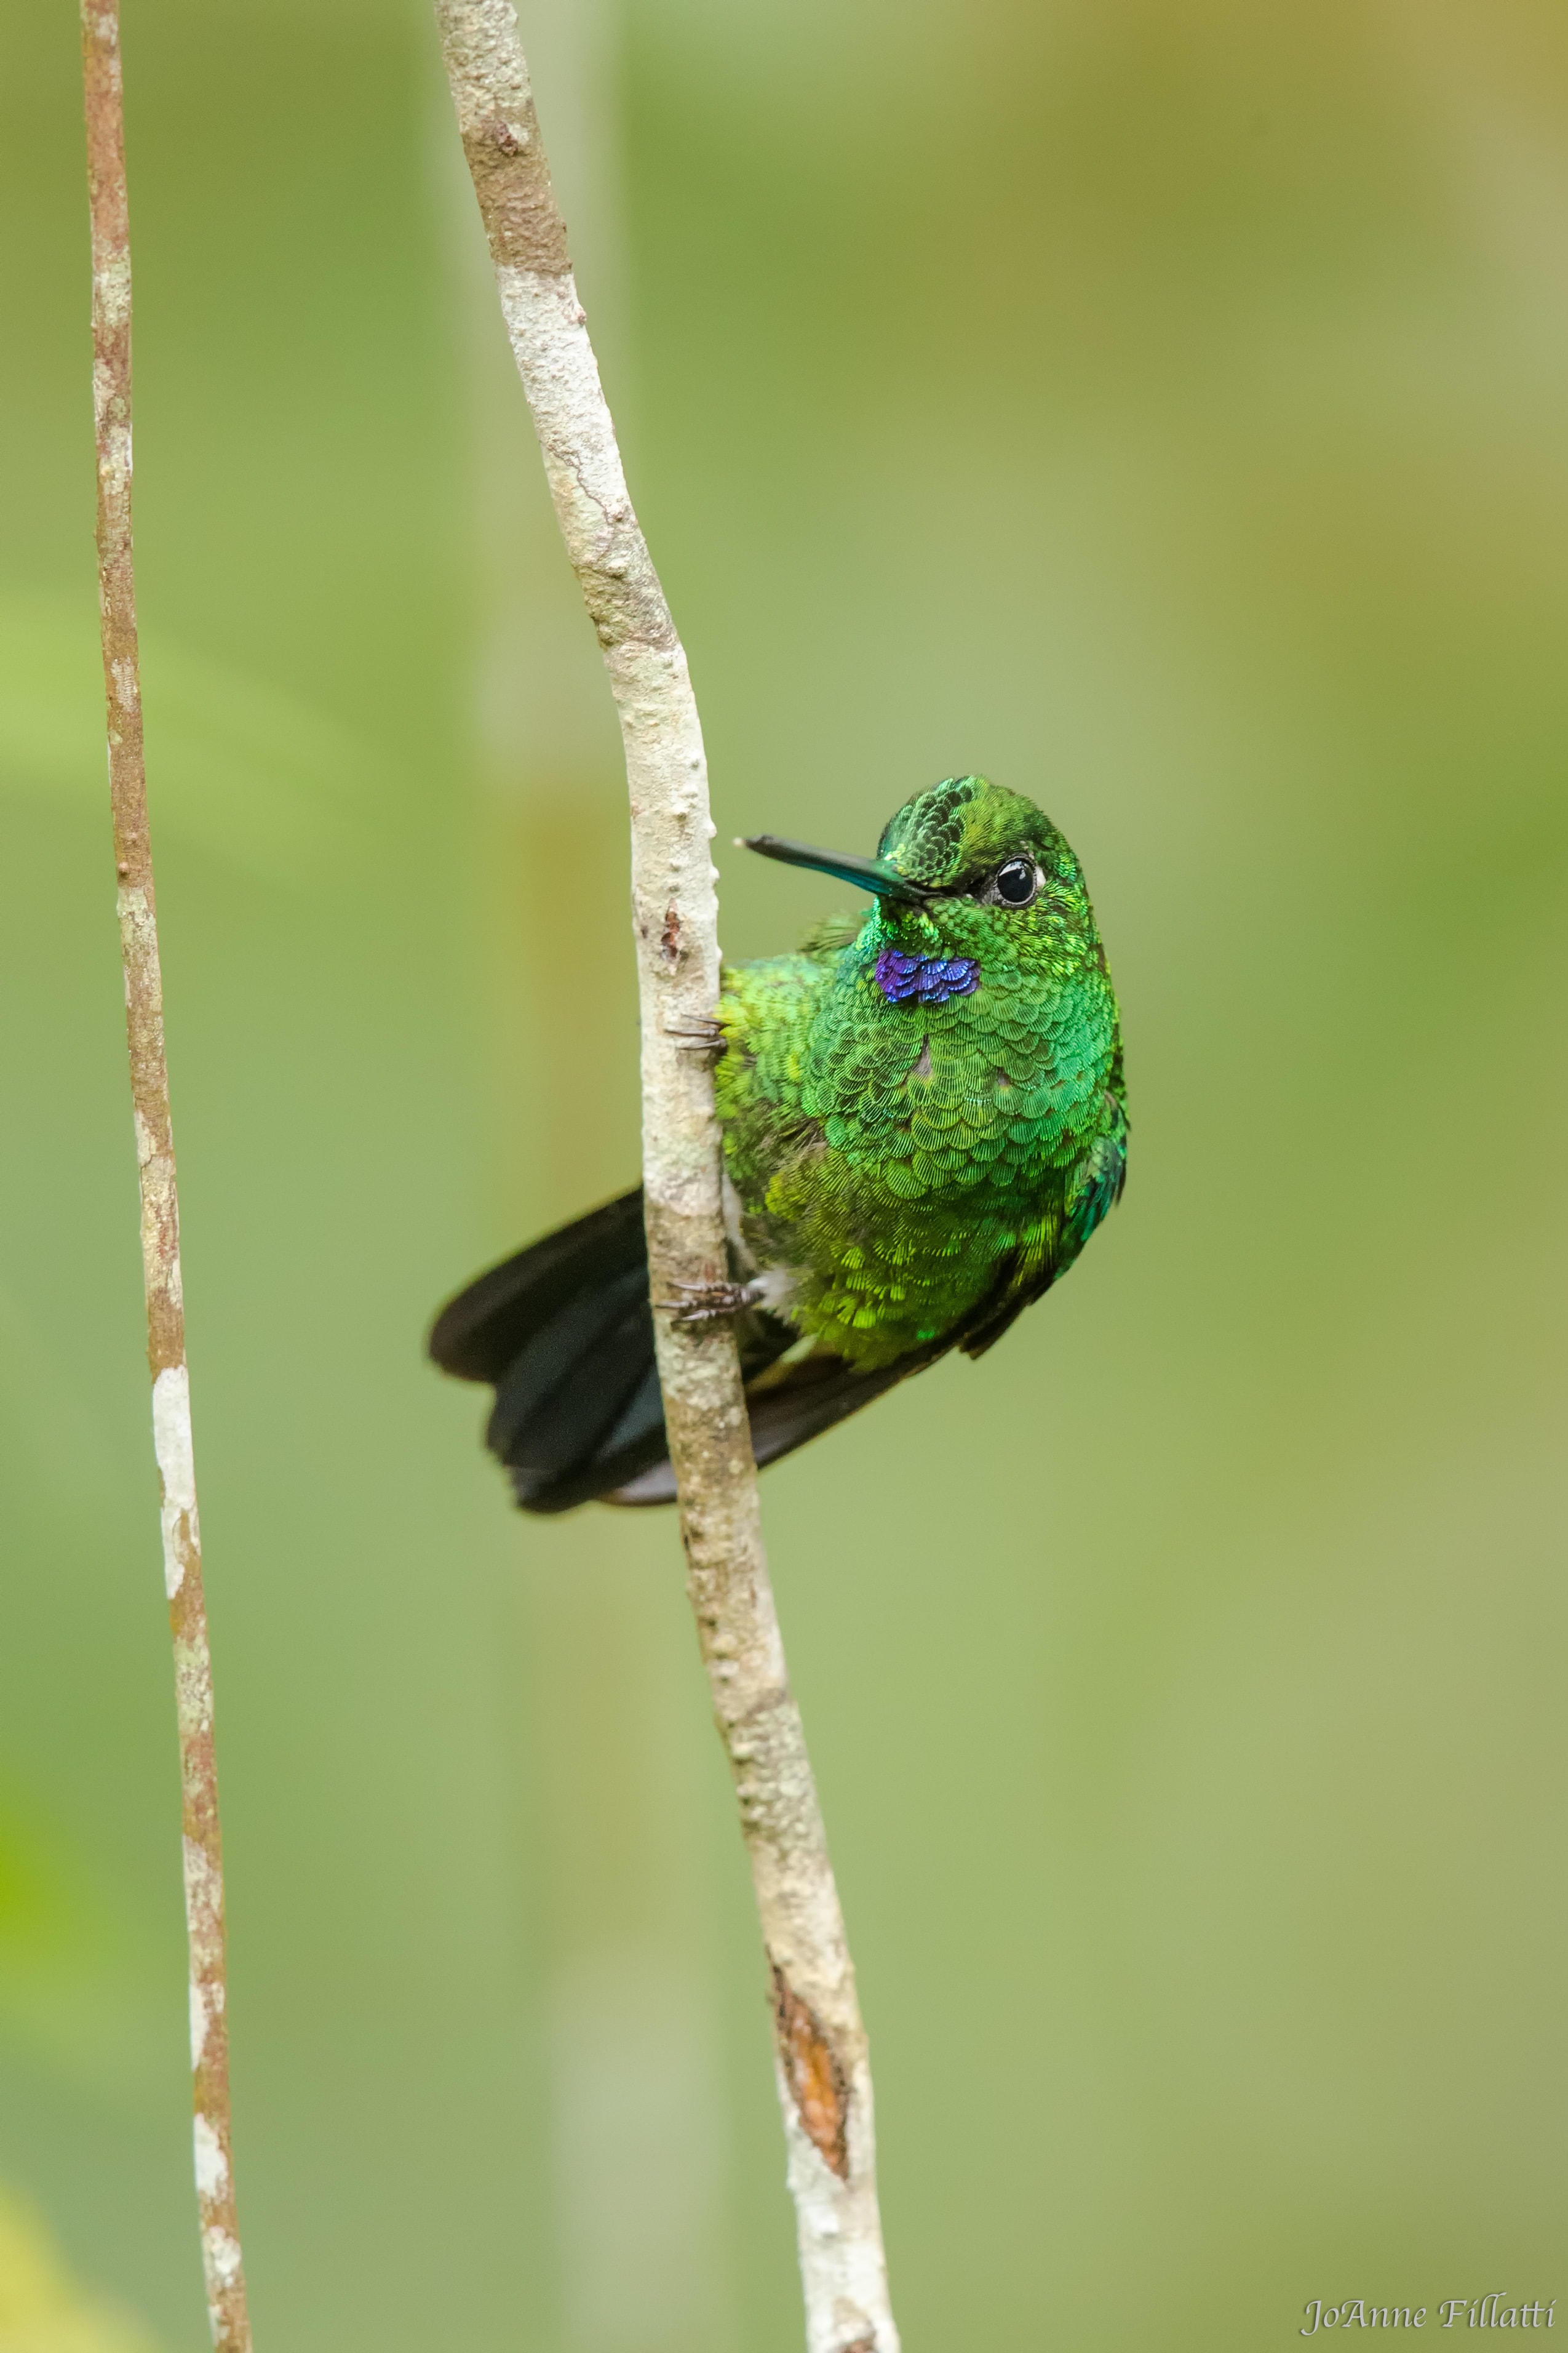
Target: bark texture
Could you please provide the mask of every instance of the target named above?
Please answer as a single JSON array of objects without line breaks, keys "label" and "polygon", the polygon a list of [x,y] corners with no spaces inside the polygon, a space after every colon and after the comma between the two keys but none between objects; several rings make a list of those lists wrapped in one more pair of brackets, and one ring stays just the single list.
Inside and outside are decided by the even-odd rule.
[{"label": "bark texture", "polygon": [[174,1646],[183,1800],[184,1883],[187,1915],[195,2180],[210,2324],[218,2353],[248,2353],[251,2344],[232,2171],[222,1867],[210,1658],[204,1597],[181,1282],[178,1200],[163,1035],[162,982],[144,768],[132,528],[132,298],[119,23],[117,0],[84,0],[81,10],[92,261],[93,385],[98,469],[98,555],[112,823],[137,1156],[154,1444],[160,1476],[165,1582]]},{"label": "bark texture", "polygon": [[734,1340],[727,1324],[688,1330],[663,1303],[726,1270],[719,1138],[709,1064],[678,1041],[711,1017],[718,996],[717,906],[704,750],[686,659],[632,505],[571,269],[510,0],[434,0],[458,123],[495,268],[502,311],[537,434],[563,536],[603,651],[624,737],[631,811],[633,899],[641,1003],[644,1175],[658,1360],[692,1602],[718,1723],[731,1762],[772,1978],[777,2074],[797,2217],[809,2353],[897,2353],[877,2203],[868,2052],[813,1775],[789,1683],[764,1555],[754,1466]]}]

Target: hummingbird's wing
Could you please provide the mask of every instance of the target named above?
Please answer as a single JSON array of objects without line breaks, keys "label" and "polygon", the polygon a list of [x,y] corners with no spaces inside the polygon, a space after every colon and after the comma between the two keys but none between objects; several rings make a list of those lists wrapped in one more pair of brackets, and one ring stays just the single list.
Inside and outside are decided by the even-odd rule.
[{"label": "hummingbird's wing", "polygon": [[[856,1368],[830,1353],[819,1351],[789,1363],[775,1361],[747,1376],[746,1393],[753,1455],[760,1470],[846,1419],[942,1354],[950,1344],[945,1341],[871,1372]],[[674,1500],[676,1490],[672,1469],[665,1458],[604,1494],[604,1500],[622,1505],[645,1505]]]},{"label": "hummingbird's wing", "polygon": [[429,1335],[428,1353],[441,1368],[458,1377],[490,1384],[495,1393],[485,1441],[510,1472],[518,1501],[527,1509],[560,1510],[599,1491],[601,1458],[608,1454],[623,1477],[664,1451],[657,1375],[652,1375],[652,1421],[647,1409],[653,1346],[640,1190],[615,1200],[484,1272],[441,1312]]},{"label": "hummingbird's wing", "polygon": [[[640,1188],[615,1199],[483,1273],[441,1312],[429,1336],[429,1355],[445,1372],[494,1388],[486,1443],[508,1470],[519,1505],[535,1513],[557,1513],[595,1497],[627,1505],[667,1502],[674,1498],[657,1369]],[[1119,1195],[1125,1173],[1125,1114],[1079,1165],[1064,1200],[1051,1206],[1001,1268],[988,1294],[960,1325],[882,1368],[858,1370],[820,1345],[807,1350],[789,1325],[759,1308],[735,1319],[756,1461],[764,1466],[834,1426],[955,1346],[978,1356],[1065,1271]]]},{"label": "hummingbird's wing", "polygon": [[[485,1442],[510,1472],[516,1499],[523,1509],[552,1514],[621,1489],[646,1472],[668,1476],[639,1187],[523,1250],[476,1279],[440,1313],[429,1336],[428,1354],[441,1368],[458,1377],[491,1385],[495,1394]],[[737,1322],[743,1373],[758,1372],[792,1346],[795,1333],[765,1314],[752,1312]]]},{"label": "hummingbird's wing", "polygon": [[585,1268],[607,1279],[646,1264],[641,1187],[616,1198],[520,1251],[475,1279],[439,1313],[428,1337],[428,1353],[435,1363],[452,1377],[477,1382],[499,1383],[525,1342],[539,1332],[582,1288]]}]

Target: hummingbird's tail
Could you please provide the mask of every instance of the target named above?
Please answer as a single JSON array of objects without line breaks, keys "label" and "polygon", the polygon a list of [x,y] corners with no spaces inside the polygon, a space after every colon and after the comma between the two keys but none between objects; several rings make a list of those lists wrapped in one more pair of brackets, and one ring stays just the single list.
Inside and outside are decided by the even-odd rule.
[{"label": "hummingbird's tail", "polygon": [[525,1249],[478,1278],[440,1313],[429,1336],[428,1354],[444,1371],[461,1378],[491,1384],[496,1393],[485,1441],[509,1471],[518,1503],[532,1512],[558,1512],[611,1490],[663,1461],[666,1452],[639,1187]]},{"label": "hummingbird's tail", "polygon": [[[485,1442],[508,1470],[517,1502],[524,1510],[552,1514],[594,1498],[633,1505],[674,1499],[656,1359],[640,1188],[605,1205],[483,1273],[443,1309],[430,1334],[427,1352],[442,1371],[494,1388]],[[827,1352],[805,1352],[792,1327],[761,1311],[751,1311],[737,1323],[755,1460],[764,1465],[840,1420],[942,1351],[942,1345],[875,1373],[860,1372]]]}]

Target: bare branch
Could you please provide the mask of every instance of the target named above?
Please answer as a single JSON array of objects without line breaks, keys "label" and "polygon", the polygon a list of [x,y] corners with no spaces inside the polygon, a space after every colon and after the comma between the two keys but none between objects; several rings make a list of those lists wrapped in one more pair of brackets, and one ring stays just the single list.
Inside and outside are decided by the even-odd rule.
[{"label": "bare branch", "polygon": [[[710,1283],[727,1260],[710,1060],[681,1048],[711,1018],[719,992],[716,897],[704,751],[685,657],[633,508],[571,269],[510,0],[434,0],[458,120],[492,256],[503,313],[537,434],[563,536],[600,641],[623,731],[631,809],[633,893],[641,1002],[644,1159],[650,1282],[657,1302]],[[658,1361],[692,1603],[721,1733],[731,1761],[772,1978],[778,2081],[797,2217],[810,2353],[897,2353],[877,2205],[869,2058],[817,1797],[787,1672],[766,1566],[746,1410],[731,1324],[698,1324],[666,1311],[657,1317]]]},{"label": "bare branch", "polygon": [[209,2316],[217,2353],[248,2353],[251,2346],[232,2169],[222,1865],[210,1656],[205,1608],[181,1283],[178,1200],[163,1034],[162,985],[143,751],[132,524],[132,295],[118,0],[81,0],[92,266],[93,387],[98,466],[98,554],[112,821],[142,1215],[142,1238],[155,1451],[160,1473],[165,1581],[174,1645],[183,1799],[184,1873],[188,1937],[195,2177]]}]

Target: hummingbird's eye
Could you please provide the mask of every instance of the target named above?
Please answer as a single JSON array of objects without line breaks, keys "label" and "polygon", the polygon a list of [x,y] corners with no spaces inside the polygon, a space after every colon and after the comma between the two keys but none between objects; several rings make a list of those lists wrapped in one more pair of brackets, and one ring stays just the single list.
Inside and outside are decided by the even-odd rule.
[{"label": "hummingbird's eye", "polygon": [[1031,859],[1016,858],[1005,862],[995,872],[986,895],[995,902],[1012,908],[1021,908],[1029,905],[1038,894],[1041,880],[1039,870]]}]

